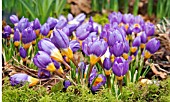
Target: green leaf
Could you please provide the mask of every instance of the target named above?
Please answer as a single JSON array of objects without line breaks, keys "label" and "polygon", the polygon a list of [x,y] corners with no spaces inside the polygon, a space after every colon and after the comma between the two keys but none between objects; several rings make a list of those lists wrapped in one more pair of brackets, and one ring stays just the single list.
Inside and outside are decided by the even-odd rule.
[{"label": "green leaf", "polygon": [[62,90],[64,88],[63,83],[64,82],[60,80],[57,84],[52,87],[51,92],[56,92]]},{"label": "green leaf", "polygon": [[35,19],[37,17],[36,13],[35,13],[33,8],[29,5],[27,1],[23,0],[19,0],[27,10],[29,12],[33,19]]}]

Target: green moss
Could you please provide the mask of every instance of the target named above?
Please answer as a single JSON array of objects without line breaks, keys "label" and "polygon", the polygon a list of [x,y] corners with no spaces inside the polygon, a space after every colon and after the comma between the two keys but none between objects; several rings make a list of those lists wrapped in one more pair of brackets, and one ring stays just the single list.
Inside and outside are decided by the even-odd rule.
[{"label": "green moss", "polygon": [[27,85],[20,87],[14,87],[10,86],[8,79],[7,77],[3,86],[3,90],[2,101],[5,102],[52,102],[94,102],[92,101],[101,102],[133,102],[131,101],[138,102],[147,102],[151,101],[156,102],[170,102],[170,78],[167,79],[167,80],[160,82],[160,84],[159,86],[154,84],[150,85],[146,85],[142,86],[139,84],[134,84],[132,83],[127,86],[126,85],[123,89],[123,93],[120,95],[119,96],[119,100],[117,100],[114,93],[110,93],[112,92],[108,89],[104,89],[100,91],[99,90],[96,94],[92,94],[90,90],[85,86],[81,85],[73,86],[68,87],[67,91],[65,92],[60,91],[57,89],[55,88],[61,88],[61,85],[57,85],[53,87],[51,92],[49,94],[47,93],[45,88],[38,86],[32,88],[28,88],[28,85]]},{"label": "green moss", "polygon": [[110,22],[108,20],[108,15],[107,14],[99,15],[101,14],[97,14],[94,16],[93,17],[94,22],[101,24],[103,27],[106,23]]}]

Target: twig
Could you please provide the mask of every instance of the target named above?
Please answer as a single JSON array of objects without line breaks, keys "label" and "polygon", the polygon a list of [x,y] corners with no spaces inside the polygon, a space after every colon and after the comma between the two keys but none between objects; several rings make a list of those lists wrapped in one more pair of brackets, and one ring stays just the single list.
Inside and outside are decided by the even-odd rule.
[{"label": "twig", "polygon": [[158,64],[154,64],[158,69],[169,74],[170,74],[170,72],[167,71],[161,68]]}]

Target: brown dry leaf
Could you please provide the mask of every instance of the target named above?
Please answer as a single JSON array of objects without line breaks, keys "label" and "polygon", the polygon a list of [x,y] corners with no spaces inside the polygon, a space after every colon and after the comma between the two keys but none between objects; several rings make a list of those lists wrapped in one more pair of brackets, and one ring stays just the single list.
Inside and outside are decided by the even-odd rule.
[{"label": "brown dry leaf", "polygon": [[157,70],[153,63],[151,64],[150,65],[150,66],[152,70],[155,75],[158,75],[163,79],[167,78],[167,73],[163,72]]}]

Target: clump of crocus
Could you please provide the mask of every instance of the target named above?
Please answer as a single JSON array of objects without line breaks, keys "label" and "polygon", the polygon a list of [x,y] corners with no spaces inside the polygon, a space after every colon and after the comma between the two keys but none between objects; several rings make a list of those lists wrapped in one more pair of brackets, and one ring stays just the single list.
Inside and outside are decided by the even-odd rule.
[{"label": "clump of crocus", "polygon": [[27,82],[29,82],[29,86],[33,86],[37,84],[39,81],[39,79],[35,78],[24,73],[19,73],[15,74],[11,76],[10,77],[10,82],[12,86],[21,85],[21,86],[25,84]]},{"label": "clump of crocus", "polygon": [[66,90],[71,84],[71,82],[69,80],[65,80],[63,83],[64,89]]}]

